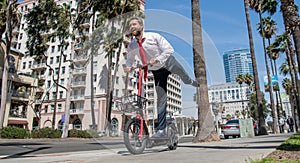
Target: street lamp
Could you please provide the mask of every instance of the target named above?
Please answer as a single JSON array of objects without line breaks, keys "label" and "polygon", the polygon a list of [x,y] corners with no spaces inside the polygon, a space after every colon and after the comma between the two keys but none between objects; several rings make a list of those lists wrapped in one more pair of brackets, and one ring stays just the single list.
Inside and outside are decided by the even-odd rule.
[{"label": "street lamp", "polygon": [[215,120],[216,132],[219,134],[218,119],[219,108],[217,107],[219,107],[218,103],[214,102],[212,104],[212,110],[215,116]]}]

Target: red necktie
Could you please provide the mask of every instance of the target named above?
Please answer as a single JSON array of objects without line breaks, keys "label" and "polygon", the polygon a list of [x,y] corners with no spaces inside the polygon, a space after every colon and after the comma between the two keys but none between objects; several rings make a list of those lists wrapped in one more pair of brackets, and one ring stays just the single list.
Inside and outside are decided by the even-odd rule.
[{"label": "red necktie", "polygon": [[[139,47],[140,56],[142,61],[142,64],[145,65],[147,64],[147,60],[144,49],[142,45],[143,41],[144,43],[145,38],[144,38],[140,41],[138,41]],[[148,67],[146,66],[144,69],[144,80],[148,79],[147,78]]]}]

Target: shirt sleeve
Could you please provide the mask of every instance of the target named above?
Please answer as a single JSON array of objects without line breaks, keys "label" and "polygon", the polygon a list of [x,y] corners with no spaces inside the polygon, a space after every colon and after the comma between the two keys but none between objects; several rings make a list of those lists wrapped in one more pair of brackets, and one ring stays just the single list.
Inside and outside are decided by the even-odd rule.
[{"label": "shirt sleeve", "polygon": [[158,47],[161,52],[161,54],[159,55],[157,55],[156,59],[162,64],[164,64],[171,54],[172,55],[174,52],[174,50],[170,43],[163,37],[161,35],[157,34],[156,36],[156,40],[158,45]]}]

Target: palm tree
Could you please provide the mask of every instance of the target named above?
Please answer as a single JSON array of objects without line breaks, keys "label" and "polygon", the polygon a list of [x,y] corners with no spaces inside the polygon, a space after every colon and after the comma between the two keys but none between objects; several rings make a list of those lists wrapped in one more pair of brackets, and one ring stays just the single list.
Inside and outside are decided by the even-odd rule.
[{"label": "palm tree", "polygon": [[275,35],[276,29],[276,25],[275,21],[271,20],[271,18],[269,17],[262,19],[262,14],[260,9],[258,8],[254,9],[259,13],[260,21],[258,29],[260,34],[261,34],[263,41],[264,52],[266,68],[268,77],[268,89],[270,96],[271,107],[273,118],[273,122],[274,130],[273,128],[274,133],[278,133],[278,125],[277,123],[279,118],[277,119],[279,113],[279,109],[278,104],[279,103],[278,96],[277,92],[275,90],[277,104],[275,108],[275,104],[273,94],[274,89],[270,72],[268,62],[268,57],[270,60],[272,72],[272,75],[276,74],[275,73],[275,69],[274,69],[271,57],[268,54],[265,42],[265,38],[268,39],[269,46],[270,44],[270,40],[272,37],[272,35]]},{"label": "palm tree", "polygon": [[[19,21],[15,21],[13,20],[18,20],[15,16],[16,10],[15,12],[17,0],[11,0],[7,1],[1,1],[0,4],[1,9],[0,16],[6,18],[1,20],[0,23],[1,40],[2,38],[3,31],[5,31],[6,49],[4,56],[4,62],[2,74],[1,100],[0,117],[0,129],[3,128],[5,114],[7,98],[8,86],[7,88],[8,72],[8,64],[10,51],[11,47],[12,33],[13,27],[16,26]],[[5,27],[4,29],[4,25],[5,23]],[[4,16],[5,13],[5,17]]]},{"label": "palm tree", "polygon": [[[253,77],[250,73],[246,73],[244,76],[244,81],[248,86],[249,89],[252,90],[251,87],[251,85],[253,81]],[[250,114],[248,106],[246,106],[246,110],[248,115],[248,119],[250,116]],[[249,101],[250,98],[247,94],[247,98]]]},{"label": "palm tree", "polygon": [[[292,116],[295,120],[295,108],[294,110],[295,106],[294,103],[295,99],[293,91],[293,85],[290,79],[286,78],[284,78],[282,84],[282,85],[285,90],[287,95],[288,95],[290,104],[292,109],[291,108],[292,112]],[[295,126],[293,127],[296,129],[296,133],[298,130],[299,129]],[[296,123],[294,123],[294,125],[298,124]]]},{"label": "palm tree", "polygon": [[298,114],[298,118],[300,118],[300,113],[299,115],[300,109],[300,98],[299,94],[300,90],[300,85],[298,81],[297,64],[296,66],[294,55],[294,50],[291,39],[290,34],[286,32],[285,34],[277,36],[275,42],[273,43],[281,49],[281,51],[285,51],[287,59],[288,65],[288,67],[286,65],[284,70],[284,68],[282,68],[284,73],[285,71],[286,73],[287,68],[289,68],[289,74],[290,72],[292,82],[294,86],[293,85],[293,90],[294,98],[296,102],[295,106],[296,106]]},{"label": "palm tree", "polygon": [[256,95],[256,102],[258,110],[258,122],[259,135],[263,135],[268,133],[267,132],[265,124],[265,120],[263,112],[263,109],[262,96],[259,83],[258,72],[257,67],[253,41],[252,30],[250,19],[249,10],[249,2],[248,0],[244,0],[244,6],[247,24],[249,40],[249,43],[251,56],[253,71],[254,79]]},{"label": "palm tree", "polygon": [[215,130],[214,123],[212,118],[212,114],[210,108],[208,97],[207,75],[206,74],[206,66],[203,48],[202,34],[202,30],[200,14],[200,0],[191,0],[192,12],[192,18],[193,22],[192,26],[193,38],[193,47],[194,59],[193,57],[194,65],[194,71],[196,79],[199,84],[199,86],[197,89],[198,94],[197,98],[198,104],[198,128],[197,133],[193,141],[194,142],[206,141],[219,140],[219,137]]},{"label": "palm tree", "polygon": [[281,4],[280,8],[282,13],[285,27],[287,34],[292,34],[297,57],[298,65],[300,64],[300,33],[299,20],[299,16],[298,9],[294,3],[294,0],[280,0]]},{"label": "palm tree", "polygon": [[236,82],[240,85],[240,91],[242,103],[242,110],[244,110],[244,103],[243,99],[242,88],[241,88],[243,83],[245,82],[245,79],[243,74],[239,74],[236,78]]}]

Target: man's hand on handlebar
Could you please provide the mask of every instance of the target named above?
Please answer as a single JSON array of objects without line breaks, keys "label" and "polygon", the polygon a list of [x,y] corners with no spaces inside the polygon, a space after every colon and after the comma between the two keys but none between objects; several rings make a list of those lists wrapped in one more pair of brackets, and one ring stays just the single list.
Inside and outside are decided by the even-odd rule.
[{"label": "man's hand on handlebar", "polygon": [[148,63],[152,66],[160,61],[155,58],[151,58],[150,62]]}]

